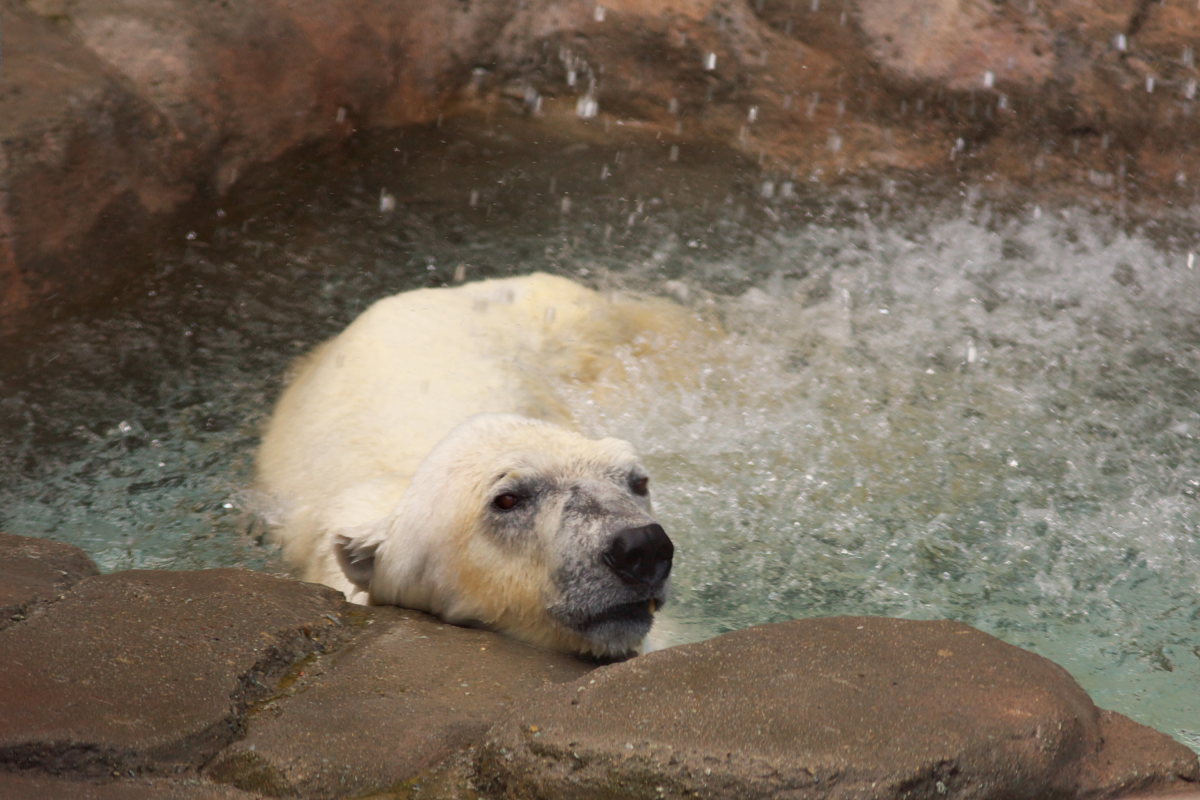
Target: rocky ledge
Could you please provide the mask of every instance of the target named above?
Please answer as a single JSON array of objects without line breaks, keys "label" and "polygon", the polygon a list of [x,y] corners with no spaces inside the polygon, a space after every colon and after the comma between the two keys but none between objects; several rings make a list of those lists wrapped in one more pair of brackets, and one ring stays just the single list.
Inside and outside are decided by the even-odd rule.
[{"label": "rocky ledge", "polygon": [[529,647],[488,632],[458,628],[409,610],[355,607],[327,588],[242,570],[97,572],[81,552],[64,544],[0,535],[0,795],[10,800],[72,798],[424,797],[429,798],[1109,798],[1133,794],[1197,798],[1200,767],[1195,754],[1162,734],[1095,706],[1068,674],[1053,663],[962,624],[859,617],[816,619],[761,626],[603,667]]},{"label": "rocky ledge", "polygon": [[459,0],[299,0],[240,3],[176,0],[0,0],[0,331],[101,298],[144,264],[160,232],[194,203],[219,197],[247,171],[304,142],[339,140],[355,130],[431,122],[443,115],[510,107],[563,126],[583,141],[612,122],[682,145],[731,146],[794,180],[825,184],[859,176],[996,190],[1019,186],[1024,199],[1093,200],[1116,212],[1143,202],[1156,214],[1172,203],[1194,204],[1200,179],[1197,48],[1200,12],[1191,0],[1034,0],[1006,3],[978,0]]}]

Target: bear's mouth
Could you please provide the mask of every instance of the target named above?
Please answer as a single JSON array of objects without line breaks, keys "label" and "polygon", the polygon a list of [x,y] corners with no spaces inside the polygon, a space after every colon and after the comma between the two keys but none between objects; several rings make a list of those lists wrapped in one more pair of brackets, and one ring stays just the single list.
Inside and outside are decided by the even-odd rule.
[{"label": "bear's mouth", "polygon": [[579,629],[584,632],[603,626],[621,626],[626,625],[649,626],[652,621],[653,615],[664,603],[659,597],[650,599],[614,605],[588,617],[579,625]]}]

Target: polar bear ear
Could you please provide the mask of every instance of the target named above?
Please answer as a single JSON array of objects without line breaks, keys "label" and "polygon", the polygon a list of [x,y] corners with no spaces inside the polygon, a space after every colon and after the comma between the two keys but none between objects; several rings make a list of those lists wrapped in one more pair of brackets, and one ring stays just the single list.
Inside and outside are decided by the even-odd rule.
[{"label": "polar bear ear", "polygon": [[335,537],[334,548],[339,565],[349,580],[361,590],[369,592],[375,566],[375,554],[380,542],[354,538],[340,534]]}]

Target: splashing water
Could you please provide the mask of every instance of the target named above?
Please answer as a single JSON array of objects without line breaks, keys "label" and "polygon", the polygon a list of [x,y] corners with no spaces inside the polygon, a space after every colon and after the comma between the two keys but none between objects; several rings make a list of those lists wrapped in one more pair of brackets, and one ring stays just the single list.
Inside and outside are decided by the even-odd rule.
[{"label": "splashing water", "polygon": [[[417,286],[539,269],[675,295],[719,322],[725,333],[690,349],[698,384],[668,382],[652,364],[631,363],[639,387],[615,410],[575,400],[582,427],[635,441],[654,473],[657,510],[679,546],[667,626],[677,642],[768,621],[842,613],[961,619],[1066,665],[1098,702],[1200,747],[1200,353],[1200,278],[1184,247],[1114,230],[1110,220],[1078,211],[1020,215],[998,223],[962,211],[899,224],[863,214],[776,213],[798,197],[761,193],[762,179],[694,160],[676,143],[663,143],[654,167],[603,148],[495,155],[486,149],[461,163],[424,141],[388,148],[345,182],[278,192],[305,197],[300,207],[246,195],[216,231],[196,237],[115,308],[88,315],[0,352],[0,526],[11,533],[48,536],[81,544],[106,569],[238,565],[280,569],[239,506],[261,425],[289,360],[336,331],[378,296]],[[406,165],[404,174],[386,174],[383,162]],[[654,188],[629,182],[654,171]],[[382,186],[394,201],[381,213]],[[585,173],[595,186],[569,183]]]},{"label": "splashing water", "polygon": [[1107,235],[1100,219],[1015,222],[995,231],[964,219],[936,223],[920,236],[872,227],[815,229],[776,236],[773,255],[757,265],[771,275],[740,296],[716,301],[730,335],[703,354],[704,388],[675,394],[647,374],[648,393],[616,413],[596,413],[587,425],[638,441],[661,478],[656,496],[660,512],[682,543],[674,580],[673,636],[685,641],[759,622],[822,614],[863,613],[963,620],[1056,659],[1080,678],[1100,705],[1141,712],[1194,747],[1200,744],[1200,610],[1200,404],[1200,276],[1177,257],[1134,237]]}]

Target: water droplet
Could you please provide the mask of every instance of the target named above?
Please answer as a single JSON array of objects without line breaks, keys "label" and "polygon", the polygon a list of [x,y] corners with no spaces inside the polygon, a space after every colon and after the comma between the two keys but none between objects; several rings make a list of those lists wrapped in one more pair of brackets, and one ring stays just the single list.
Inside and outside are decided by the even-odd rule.
[{"label": "water droplet", "polygon": [[1184,89],[1184,95],[1186,99],[1191,100],[1195,98],[1197,91],[1197,79],[1189,79],[1186,83]]},{"label": "water droplet", "polygon": [[758,116],[759,110],[758,106],[751,106],[748,111],[747,118],[748,122],[753,123],[757,120]]},{"label": "water droplet", "polygon": [[669,162],[677,162],[679,155],[679,145],[671,145],[669,152]]},{"label": "water droplet", "polygon": [[561,213],[565,214],[570,212],[571,208],[571,202],[568,196],[564,195],[561,200],[560,205],[560,209]]},{"label": "water droplet", "polygon": [[382,213],[390,213],[395,209],[396,203],[396,198],[388,190],[381,188],[379,198],[379,211]]},{"label": "water droplet", "polygon": [[668,102],[668,109],[669,113],[674,114],[679,114],[679,102],[675,97],[671,97]]},{"label": "water droplet", "polygon": [[594,10],[593,17],[596,22],[604,22],[606,15],[606,10],[604,6],[597,5]]},{"label": "water droplet", "polygon": [[708,71],[715,70],[717,62],[717,56],[715,52],[709,52],[705,55],[704,62],[704,69]]},{"label": "water droplet", "polygon": [[1113,44],[1115,49],[1122,52],[1126,50],[1128,43],[1126,35],[1123,33],[1119,33],[1114,37]]},{"label": "water droplet", "polygon": [[470,191],[469,200],[469,206],[473,207],[477,206],[479,198],[479,192],[476,188]]},{"label": "water droplet", "polygon": [[986,70],[983,76],[982,83],[985,88],[993,88],[995,81],[995,74],[990,70]]},{"label": "water droplet", "polygon": [[1155,86],[1155,80],[1154,76],[1148,75],[1145,80],[1145,86],[1147,93],[1153,93]]},{"label": "water droplet", "polygon": [[587,119],[594,118],[598,113],[598,101],[589,95],[584,95],[578,99],[576,107],[577,114],[580,118]]}]

